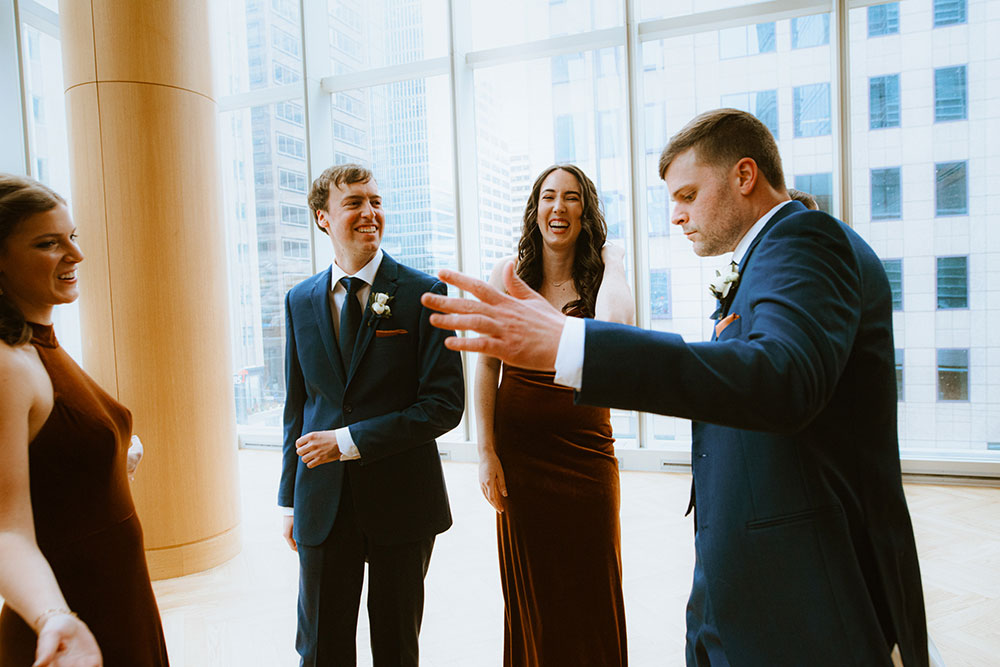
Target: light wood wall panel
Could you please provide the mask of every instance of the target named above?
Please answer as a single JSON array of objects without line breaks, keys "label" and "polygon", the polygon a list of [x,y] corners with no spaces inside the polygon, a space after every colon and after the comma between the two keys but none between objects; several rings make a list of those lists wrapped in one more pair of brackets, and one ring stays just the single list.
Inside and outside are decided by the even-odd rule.
[{"label": "light wood wall panel", "polygon": [[154,578],[178,576],[209,568],[237,554],[240,542],[235,422],[229,342],[225,239],[216,148],[216,106],[212,98],[207,4],[193,1],[149,2],[70,1],[61,3],[65,64],[75,216],[87,258],[81,266],[84,367],[134,413],[134,431],[143,439],[146,453],[132,490],[144,529],[148,561]]}]

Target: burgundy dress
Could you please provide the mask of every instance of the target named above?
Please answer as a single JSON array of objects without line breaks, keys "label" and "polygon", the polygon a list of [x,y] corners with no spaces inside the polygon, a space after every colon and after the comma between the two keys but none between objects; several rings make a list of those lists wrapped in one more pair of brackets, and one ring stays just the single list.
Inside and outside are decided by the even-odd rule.
[{"label": "burgundy dress", "polygon": [[[169,663],[159,614],[145,560],[141,527],[135,512],[125,469],[132,422],[131,413],[105,392],[59,346],[51,326],[33,325],[33,343],[50,377],[54,392],[54,404],[50,416],[28,448],[31,498],[37,542],[51,566],[68,604],[91,629],[101,649],[105,667],[162,667]],[[5,607],[0,615],[0,667],[28,667],[33,663],[37,638],[33,630],[16,613]]]},{"label": "burgundy dress", "polygon": [[505,511],[497,517],[502,586],[505,602],[504,665],[509,667],[622,666],[627,664],[626,637],[620,544],[620,494],[609,409],[573,405],[573,390],[553,383],[554,374],[504,365],[495,408],[495,449],[503,469],[508,492]]}]

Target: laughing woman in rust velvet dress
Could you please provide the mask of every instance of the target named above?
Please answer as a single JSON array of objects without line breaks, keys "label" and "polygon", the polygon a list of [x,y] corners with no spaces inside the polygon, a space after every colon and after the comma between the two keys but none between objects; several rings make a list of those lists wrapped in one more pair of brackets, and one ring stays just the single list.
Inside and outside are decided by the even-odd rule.
[{"label": "laughing woman in rust velvet dress", "polygon": [[[498,542],[505,607],[504,665],[509,667],[594,666],[626,666],[627,658],[620,546],[619,481],[608,409],[573,405],[573,390],[553,383],[554,374],[504,366],[496,359],[480,355],[476,382],[481,489],[497,513]],[[625,276],[622,250],[605,244],[607,232],[594,183],[576,166],[558,164],[545,170],[534,183],[525,212],[516,265],[517,274],[555,306],[570,315],[632,323],[634,307]],[[514,258],[497,263],[490,282],[502,289],[501,269]]]},{"label": "laughing woman in rust velvet dress", "polygon": [[0,617],[0,667],[28,667],[37,654],[52,657],[41,662],[62,667],[162,667],[168,664],[161,624],[144,557],[141,528],[136,517],[127,478],[132,415],[84,373],[58,344],[51,324],[53,307],[77,299],[76,265],[83,259],[64,199],[41,184],[19,177],[0,174],[0,369],[0,555],[0,592],[7,600]]}]

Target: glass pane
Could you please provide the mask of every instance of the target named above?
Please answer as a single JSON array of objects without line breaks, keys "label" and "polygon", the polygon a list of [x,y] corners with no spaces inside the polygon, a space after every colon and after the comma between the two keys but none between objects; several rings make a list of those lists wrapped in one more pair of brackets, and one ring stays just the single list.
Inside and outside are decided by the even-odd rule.
[{"label": "glass pane", "polygon": [[[930,3],[899,3],[895,23],[898,35],[870,37],[869,8],[852,9],[849,22],[850,82],[853,100],[864,100],[875,79],[898,78],[901,115],[898,125],[873,129],[863,115],[870,110],[855,103],[851,142],[853,209],[849,217],[854,227],[886,261],[887,274],[893,288],[895,345],[905,357],[905,390],[900,396],[898,419],[901,449],[908,455],[960,454],[986,457],[988,442],[1000,442],[1000,395],[992,389],[1000,384],[1000,367],[990,361],[1000,353],[1000,340],[989,325],[1000,313],[989,272],[1000,252],[1000,239],[988,231],[994,224],[986,203],[1000,194],[1000,182],[993,178],[996,147],[987,139],[996,129],[996,114],[972,101],[991,96],[989,77],[977,79],[975,73],[999,71],[1000,54],[991,46],[996,39],[986,22],[973,21],[949,28],[935,28],[928,14]],[[957,108],[959,119],[942,122],[941,113]],[[934,2],[934,17],[947,5],[955,7],[957,3]],[[909,56],[914,52],[926,56],[918,60]]]},{"label": "glass pane", "polygon": [[229,95],[302,81],[302,52],[299,4],[298,0],[227,0],[212,6],[217,14],[215,23],[220,26],[219,65],[219,86],[221,95]]},{"label": "glass pane", "polygon": [[966,66],[940,68],[935,70],[934,75],[935,101],[935,120],[940,122],[944,121],[963,120],[967,118],[967,97]]},{"label": "glass pane", "polygon": [[969,401],[969,349],[939,349],[937,354],[938,372],[938,401]]},{"label": "glass pane", "polygon": [[934,27],[966,23],[966,0],[933,0]]},{"label": "glass pane", "polygon": [[[664,131],[646,132],[645,165],[636,176],[646,191],[651,304],[650,328],[678,333],[688,342],[709,340],[714,329],[710,316],[717,307],[706,286],[717,270],[729,264],[728,256],[698,258],[680,229],[669,223],[669,199],[658,173],[658,160],[666,140],[697,114],[722,106],[738,108],[754,113],[770,130],[779,142],[787,184],[814,195],[822,208],[830,211],[833,201],[834,145],[832,140],[830,47],[825,45],[792,54],[792,21],[784,20],[771,24],[756,24],[643,43],[642,48],[644,106],[648,114],[662,113]],[[689,421],[654,415],[651,446],[682,450],[690,440]],[[659,3],[679,13],[681,3]],[[722,3],[711,3],[711,7],[698,4],[697,10],[716,8]],[[768,35],[764,41],[747,40],[751,36]],[[747,44],[766,45],[766,48],[745,48]],[[654,124],[647,114],[646,128]],[[823,27],[823,19],[818,17],[816,24]]]},{"label": "glass pane", "polygon": [[[358,162],[369,166],[375,174],[386,215],[386,225],[382,248],[399,262],[431,274],[442,268],[457,268],[457,246],[455,224],[454,162],[450,89],[447,75],[409,80],[344,92],[353,101],[348,109],[335,105],[333,125],[335,163]],[[332,261],[332,247],[323,235],[317,253],[323,265]]]},{"label": "glass pane", "polygon": [[[28,24],[22,24],[22,55],[27,121],[27,140],[30,176],[48,185],[65,198],[72,209],[68,143],[60,41]],[[54,309],[53,323],[62,347],[78,361],[83,361],[79,301]],[[81,279],[86,280],[86,263]],[[85,226],[79,233],[87,234]]]},{"label": "glass pane", "polygon": [[604,0],[513,0],[506,2],[469,2],[471,18],[472,48],[478,50],[511,45],[553,37],[619,26],[624,24],[623,3]]},{"label": "glass pane", "polygon": [[297,147],[305,142],[305,131],[300,115],[301,99],[273,105],[264,105],[221,114],[219,122],[230,282],[231,328],[237,420],[240,425],[280,427],[284,397],[284,295],[291,287],[312,274],[310,231],[311,219],[306,203],[307,178],[305,156],[298,154]]},{"label": "glass pane", "polygon": [[868,37],[874,37],[892,34],[898,34],[899,30],[899,3],[894,2],[882,5],[872,6],[868,8]]},{"label": "glass pane", "polygon": [[967,162],[938,163],[935,167],[936,203],[936,216],[964,215],[968,214],[968,185]]},{"label": "glass pane", "polygon": [[328,0],[330,47],[331,57],[334,63],[334,75],[364,69],[404,64],[447,55],[449,43],[448,3],[443,0]]},{"label": "glass pane", "polygon": [[[498,259],[516,254],[526,202],[536,176],[553,163],[574,163],[594,181],[602,203],[610,241],[625,248],[630,248],[631,218],[624,49],[610,48],[480,69],[475,72],[476,122],[476,149],[479,183],[479,227],[482,275],[488,277]],[[612,419],[618,447],[637,446],[635,413],[613,410]]]},{"label": "glass pane", "polygon": [[942,309],[968,308],[968,257],[938,257],[937,262],[937,308]]},{"label": "glass pane", "polygon": [[902,263],[902,259],[883,259],[882,261],[890,286],[892,297],[892,306],[893,310],[902,310],[903,306],[903,284]]},{"label": "glass pane", "polygon": [[869,81],[869,105],[870,129],[877,129],[900,126],[900,105],[899,74],[886,76],[872,77]]},{"label": "glass pane", "polygon": [[792,41],[792,49],[820,46],[829,44],[830,35],[829,20],[829,14],[809,16],[792,19],[791,27]]}]

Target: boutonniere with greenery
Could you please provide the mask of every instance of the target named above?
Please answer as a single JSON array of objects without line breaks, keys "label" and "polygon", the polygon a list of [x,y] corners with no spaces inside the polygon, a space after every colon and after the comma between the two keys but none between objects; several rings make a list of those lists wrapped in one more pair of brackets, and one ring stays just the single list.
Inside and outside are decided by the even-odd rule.
[{"label": "boutonniere with greenery", "polygon": [[733,287],[738,283],[740,275],[737,270],[737,263],[731,262],[725,274],[716,269],[716,275],[709,284],[709,289],[712,296],[721,301],[725,299]]},{"label": "boutonniere with greenery", "polygon": [[372,317],[369,319],[368,326],[372,326],[373,322],[391,317],[392,313],[391,309],[389,305],[394,298],[385,293],[380,292],[370,294],[368,304],[372,311]]}]

